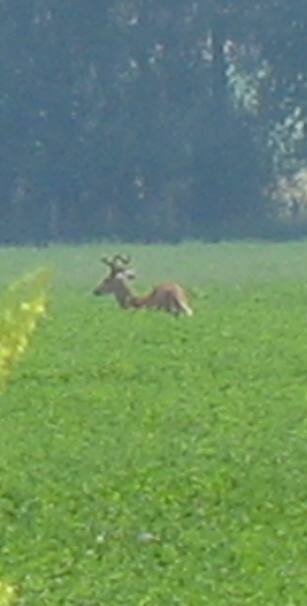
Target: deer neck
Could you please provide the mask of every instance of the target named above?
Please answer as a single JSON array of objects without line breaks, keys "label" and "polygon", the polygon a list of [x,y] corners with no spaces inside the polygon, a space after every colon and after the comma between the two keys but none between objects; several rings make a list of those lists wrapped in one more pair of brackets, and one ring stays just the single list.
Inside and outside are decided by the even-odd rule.
[{"label": "deer neck", "polygon": [[119,305],[123,308],[127,308],[131,306],[131,300],[133,297],[133,295],[129,287],[126,282],[122,281],[120,281],[117,286],[115,291],[114,292],[115,297]]},{"label": "deer neck", "polygon": [[147,295],[141,296],[136,295],[129,287],[126,281],[120,281],[114,291],[114,294],[119,305],[123,308],[135,308],[146,307],[151,297],[151,293]]}]

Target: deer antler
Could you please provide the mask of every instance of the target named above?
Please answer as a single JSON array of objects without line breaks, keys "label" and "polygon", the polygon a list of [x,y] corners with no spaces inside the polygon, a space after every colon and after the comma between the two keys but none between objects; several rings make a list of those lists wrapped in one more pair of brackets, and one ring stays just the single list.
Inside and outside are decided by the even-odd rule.
[{"label": "deer antler", "polygon": [[123,271],[130,261],[130,257],[118,253],[116,254],[112,256],[114,257],[102,257],[101,261],[107,265],[110,269],[112,275],[115,275],[120,272]]},{"label": "deer antler", "polygon": [[124,265],[126,265],[130,263],[131,259],[128,255],[117,254],[115,255],[114,255],[113,259],[121,261]]}]

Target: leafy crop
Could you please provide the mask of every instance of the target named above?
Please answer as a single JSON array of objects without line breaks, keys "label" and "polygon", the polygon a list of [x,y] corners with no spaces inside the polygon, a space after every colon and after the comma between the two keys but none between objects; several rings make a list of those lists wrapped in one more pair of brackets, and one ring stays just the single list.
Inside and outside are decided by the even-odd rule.
[{"label": "leafy crop", "polygon": [[[100,256],[98,247],[44,250],[39,262],[53,262],[57,267],[53,297],[47,319],[33,338],[33,346],[15,369],[8,389],[0,399],[1,440],[0,445],[0,579],[6,580],[21,606],[205,606],[277,606],[304,606],[306,599],[307,536],[306,531],[307,498],[306,333],[307,286],[302,276],[307,257],[307,245],[276,247],[268,257],[260,245],[203,247],[189,243],[175,249],[134,248],[141,269],[140,290],[168,274],[189,287],[194,318],[174,318],[164,313],[118,309],[113,298],[94,298],[90,294],[100,268],[92,262]],[[19,251],[6,252],[8,281],[12,280],[11,261]],[[27,251],[29,266],[38,260],[36,251]],[[179,259],[186,259],[180,270]]]}]

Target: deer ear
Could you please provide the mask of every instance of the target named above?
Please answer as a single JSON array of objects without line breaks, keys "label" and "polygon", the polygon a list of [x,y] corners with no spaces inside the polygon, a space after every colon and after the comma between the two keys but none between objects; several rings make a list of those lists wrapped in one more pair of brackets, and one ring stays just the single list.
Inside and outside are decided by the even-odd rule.
[{"label": "deer ear", "polygon": [[130,280],[132,280],[136,278],[136,274],[133,270],[129,269],[128,269],[123,272],[123,273],[125,277],[126,278]]},{"label": "deer ear", "polygon": [[136,278],[135,277],[135,273],[131,270],[125,270],[115,273],[117,274],[113,277],[117,280],[122,281],[124,281]]}]

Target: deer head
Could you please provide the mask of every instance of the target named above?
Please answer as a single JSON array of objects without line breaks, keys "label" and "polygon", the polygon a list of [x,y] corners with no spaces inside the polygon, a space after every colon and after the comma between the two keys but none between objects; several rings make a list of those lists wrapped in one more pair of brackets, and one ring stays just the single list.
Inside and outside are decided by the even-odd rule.
[{"label": "deer head", "polygon": [[121,306],[126,307],[131,295],[127,281],[136,278],[135,272],[127,267],[130,262],[130,258],[125,255],[116,254],[112,258],[108,257],[104,257],[100,260],[108,266],[110,270],[109,274],[101,281],[94,290],[92,294],[99,295],[114,294]]}]

